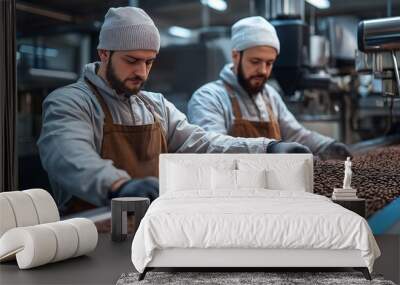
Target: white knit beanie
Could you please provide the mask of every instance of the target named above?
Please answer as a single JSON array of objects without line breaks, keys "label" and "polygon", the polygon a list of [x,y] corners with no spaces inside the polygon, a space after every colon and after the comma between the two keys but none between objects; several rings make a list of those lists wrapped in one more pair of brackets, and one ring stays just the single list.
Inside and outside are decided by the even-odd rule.
[{"label": "white knit beanie", "polygon": [[113,50],[137,50],[141,49],[146,50],[153,50],[158,52],[160,48],[160,34],[154,23],[144,10],[134,7],[121,7],[119,8],[110,8],[105,16],[105,20],[101,28],[99,39],[99,43],[97,49]]},{"label": "white knit beanie", "polygon": [[249,17],[242,19],[235,23],[232,27],[232,36],[231,34],[232,49],[239,51],[245,50],[245,49],[257,46],[270,46],[276,49],[279,55],[280,49],[280,43],[275,29],[267,20],[262,17],[258,16]]}]

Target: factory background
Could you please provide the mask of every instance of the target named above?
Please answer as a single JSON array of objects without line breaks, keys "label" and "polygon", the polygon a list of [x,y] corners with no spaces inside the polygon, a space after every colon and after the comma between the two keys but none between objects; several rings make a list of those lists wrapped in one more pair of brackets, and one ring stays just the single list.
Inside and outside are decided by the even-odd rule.
[{"label": "factory background", "polygon": [[153,18],[161,33],[161,49],[144,89],[161,93],[186,114],[188,101],[194,91],[205,83],[217,79],[222,66],[230,60],[230,26],[241,18],[252,15],[260,15],[270,20],[277,30],[281,43],[281,53],[275,65],[269,83],[278,89],[288,107],[302,124],[309,128],[348,144],[379,138],[399,133],[400,102],[382,96],[382,80],[373,78],[372,72],[360,72],[356,71],[357,25],[361,20],[399,15],[400,1],[351,1],[339,0],[318,2],[316,7],[312,1],[258,1],[254,0],[222,1],[180,1],[176,0],[160,1],[149,0],[145,1],[40,1],[16,1],[16,26],[17,116],[16,143],[18,159],[18,183],[21,188],[38,187],[49,187],[46,175],[41,166],[36,144],[41,128],[42,100],[54,89],[74,82],[78,79],[85,64],[97,60],[98,34],[107,8],[128,5],[141,7]]}]

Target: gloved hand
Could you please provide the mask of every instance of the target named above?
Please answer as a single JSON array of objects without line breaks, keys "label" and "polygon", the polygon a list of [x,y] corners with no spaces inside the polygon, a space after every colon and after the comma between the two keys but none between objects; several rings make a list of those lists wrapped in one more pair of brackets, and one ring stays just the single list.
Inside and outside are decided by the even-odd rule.
[{"label": "gloved hand", "polygon": [[352,155],[350,151],[346,145],[340,142],[335,141],[329,145],[325,148],[318,154],[322,160],[333,159],[341,160],[345,160],[348,157],[352,157]]},{"label": "gloved hand", "polygon": [[122,184],[116,191],[109,192],[109,198],[124,197],[140,197],[149,198],[151,202],[156,199],[159,195],[159,180],[155,177],[147,177],[140,179],[131,179]]},{"label": "gloved hand", "polygon": [[294,142],[286,142],[274,141],[270,143],[269,143],[267,147],[267,153],[311,153],[311,152],[308,147],[305,146],[301,144]]}]

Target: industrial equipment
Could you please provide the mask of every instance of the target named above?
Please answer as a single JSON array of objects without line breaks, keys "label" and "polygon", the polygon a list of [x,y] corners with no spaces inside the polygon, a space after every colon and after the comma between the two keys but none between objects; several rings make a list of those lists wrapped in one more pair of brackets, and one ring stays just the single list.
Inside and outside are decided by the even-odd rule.
[{"label": "industrial equipment", "polygon": [[356,70],[361,73],[364,72],[372,73],[374,77],[381,80],[382,84],[382,96],[396,96],[400,97],[400,88],[399,67],[398,63],[400,59],[400,17],[395,17],[391,18],[368,20],[360,22],[358,28],[358,50],[356,54]]},{"label": "industrial equipment", "polygon": [[372,74],[374,78],[380,82],[380,86],[381,94],[389,99],[389,116],[385,134],[393,132],[394,102],[394,98],[400,98],[400,88],[399,67],[398,63],[400,59],[400,17],[389,18],[377,19],[361,21],[358,27],[358,51],[356,51],[356,58],[355,63],[356,71],[360,73],[367,73]]}]

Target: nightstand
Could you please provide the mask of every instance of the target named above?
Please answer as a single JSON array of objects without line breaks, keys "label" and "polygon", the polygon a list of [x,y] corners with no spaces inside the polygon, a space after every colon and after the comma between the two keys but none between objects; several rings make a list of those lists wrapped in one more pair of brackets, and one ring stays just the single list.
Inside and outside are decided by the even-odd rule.
[{"label": "nightstand", "polygon": [[111,201],[112,221],[111,228],[111,235],[112,241],[123,241],[127,238],[128,232],[127,213],[134,213],[135,217],[136,225],[135,233],[150,204],[150,200],[148,198],[138,197],[120,197],[118,198],[113,198]]},{"label": "nightstand", "polygon": [[361,198],[353,198],[355,199],[343,200],[334,200],[332,199],[333,202],[338,204],[345,208],[350,210],[358,214],[364,218],[366,218],[366,200]]}]

